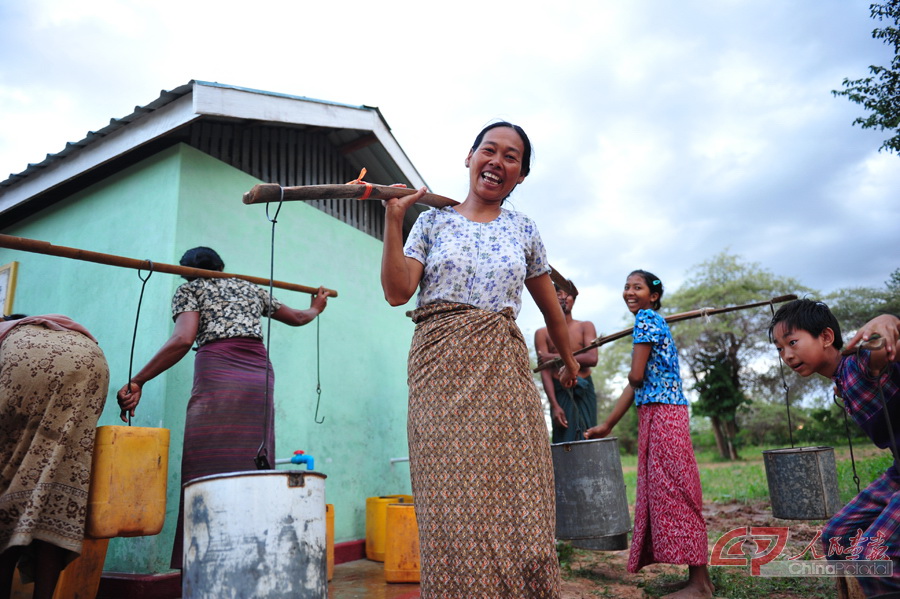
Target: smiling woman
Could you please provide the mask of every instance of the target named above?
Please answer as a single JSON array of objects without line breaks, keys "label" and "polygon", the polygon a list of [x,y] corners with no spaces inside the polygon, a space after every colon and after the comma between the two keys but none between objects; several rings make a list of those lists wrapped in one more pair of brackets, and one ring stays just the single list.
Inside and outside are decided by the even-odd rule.
[{"label": "smiling woman", "polygon": [[570,350],[568,330],[551,281],[543,243],[533,221],[523,214],[502,208],[503,202],[530,171],[531,145],[522,128],[500,121],[479,132],[464,162],[469,171],[469,191],[464,204],[422,212],[403,247],[402,224],[405,212],[426,190],[387,202],[382,278],[385,297],[393,305],[405,304],[419,288],[416,310],[411,314],[416,326],[409,357],[409,438],[411,478],[420,539],[422,598],[514,597],[519,598],[559,598],[559,569],[555,549],[555,515],[553,477],[548,432],[544,421],[540,398],[530,373],[527,347],[515,319],[520,310],[523,287],[528,289],[543,314],[551,337],[565,363],[559,380],[570,388],[579,367]]},{"label": "smiling woman", "polygon": [[502,200],[506,199],[516,185],[523,182],[530,171],[531,151],[530,141],[521,127],[503,122],[499,122],[488,126],[478,135],[465,162],[466,167],[470,169],[470,194],[487,194],[479,197],[486,200],[495,195],[504,193]]}]

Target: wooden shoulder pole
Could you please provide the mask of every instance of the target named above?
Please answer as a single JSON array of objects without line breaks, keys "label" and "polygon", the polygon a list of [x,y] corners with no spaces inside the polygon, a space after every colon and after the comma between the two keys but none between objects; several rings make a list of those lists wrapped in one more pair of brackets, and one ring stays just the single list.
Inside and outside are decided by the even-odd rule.
[{"label": "wooden shoulder pole", "polygon": [[[114,266],[200,278],[236,278],[260,285],[269,285],[271,281],[267,278],[200,269],[136,259],[62,246],[55,246],[48,242],[0,234],[0,247],[85,261]],[[272,281],[273,287],[315,295],[318,288],[280,281]],[[338,292],[330,289],[326,290],[328,297],[338,297]]]},{"label": "wooden shoulder pole", "polygon": [[[789,294],[763,301],[740,305],[721,308],[707,308],[671,315],[665,318],[666,323],[672,323],[695,318],[767,305],[777,303],[781,303],[797,299],[797,295]],[[599,337],[582,348],[572,353],[576,355],[629,335],[633,332],[633,327],[605,336]],[[552,367],[560,368],[563,364],[562,359],[556,358],[538,365],[533,372],[537,372]]]},{"label": "wooden shoulder pole", "polygon": [[[257,184],[249,191],[243,194],[243,204],[249,204],[270,203],[282,201],[301,201],[331,199],[386,200],[413,194],[415,189],[373,184],[340,184],[285,187],[273,183]],[[427,193],[417,203],[434,207],[441,207],[459,205],[457,201],[437,194]]]}]

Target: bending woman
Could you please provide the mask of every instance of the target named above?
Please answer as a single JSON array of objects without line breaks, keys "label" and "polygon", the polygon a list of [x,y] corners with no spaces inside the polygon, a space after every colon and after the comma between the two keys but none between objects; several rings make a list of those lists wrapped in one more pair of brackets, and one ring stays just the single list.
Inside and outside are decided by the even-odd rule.
[{"label": "bending woman", "polygon": [[[133,416],[145,383],[179,362],[196,341],[199,348],[195,357],[194,380],[186,417],[181,472],[181,485],[202,476],[255,469],[254,458],[266,433],[265,450],[268,456],[274,456],[274,377],[262,338],[261,317],[269,315],[270,294],[256,285],[236,278],[185,278],[189,280],[177,289],[171,302],[175,327],[172,335],[150,360],[117,394],[123,421],[127,421],[126,411]],[[311,308],[303,310],[292,309],[271,297],[272,318],[292,326],[301,326],[310,322],[326,308],[326,292],[321,286],[311,301]],[[206,247],[198,247],[187,251],[179,262],[183,266],[220,271],[224,271],[224,263],[215,251]],[[182,569],[183,511],[183,494],[182,490],[171,568]]]},{"label": "bending woman", "polygon": [[568,332],[550,277],[544,247],[534,223],[526,215],[502,208],[503,201],[530,171],[531,144],[523,130],[504,121],[487,126],[477,137],[465,161],[471,184],[464,204],[421,213],[403,247],[401,226],[405,212],[425,191],[387,202],[382,278],[385,297],[391,305],[403,305],[420,288],[413,318],[416,325],[408,362],[409,403],[408,432],[412,486],[419,529],[422,598],[516,597],[553,598],[559,597],[559,572],[555,544],[554,482],[548,435],[539,394],[532,378],[526,343],[514,320],[520,310],[523,286],[528,289],[544,316],[550,335],[566,364],[560,379],[571,388],[579,368],[570,350]]},{"label": "bending woman", "polygon": [[18,562],[25,583],[34,578],[33,598],[49,598],[53,595],[61,570],[81,553],[85,530],[88,494],[96,425],[106,400],[109,372],[105,357],[93,336],[81,325],[58,313],[0,322],[0,597],[9,597],[15,567]]}]

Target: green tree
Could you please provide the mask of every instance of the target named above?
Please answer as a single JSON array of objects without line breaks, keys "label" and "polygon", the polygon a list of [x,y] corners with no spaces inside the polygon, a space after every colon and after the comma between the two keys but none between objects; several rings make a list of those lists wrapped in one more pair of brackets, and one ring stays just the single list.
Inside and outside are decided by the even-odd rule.
[{"label": "green tree", "polygon": [[[750,382],[759,376],[758,364],[778,360],[777,355],[768,340],[767,329],[773,313],[770,309],[764,307],[713,315],[707,320],[691,320],[672,324],[672,329],[683,365],[690,373],[691,385],[703,390],[705,377],[712,376],[709,387],[717,390],[727,384],[732,391],[727,401],[711,399],[716,396],[709,392],[700,409],[710,418],[718,449],[724,459],[734,459],[736,453],[734,449],[738,426],[736,415],[737,409],[743,402],[738,399]],[[684,286],[663,300],[668,312],[680,312],[709,307],[723,307],[756,302],[791,293],[802,295],[812,291],[792,278],[779,278],[754,263],[747,263],[726,251],[691,269]]]},{"label": "green tree", "polygon": [[[701,350],[696,358],[696,362],[701,368],[705,375],[692,386],[699,396],[692,406],[693,415],[710,417],[719,450],[727,459],[736,460],[738,456],[734,441],[737,434],[735,415],[738,408],[749,401],[741,389],[739,374],[733,370],[737,365],[726,359],[725,353],[706,354]],[[720,435],[723,441],[720,445]]]},{"label": "green tree", "polygon": [[893,136],[883,142],[881,149],[900,154],[900,0],[888,0],[882,4],[874,3],[870,5],[870,14],[872,18],[886,23],[884,27],[875,28],[871,36],[893,47],[894,55],[889,67],[871,65],[869,69],[871,76],[853,80],[845,78],[842,83],[844,89],[831,91],[836,96],[847,97],[850,101],[862,105],[870,114],[865,117],[857,117],[852,124],[866,128],[875,128],[889,131]]},{"label": "green tree", "polygon": [[841,325],[842,332],[847,333],[858,329],[874,316],[885,313],[900,314],[900,267],[893,272],[885,283],[883,288],[851,288],[838,290],[828,295],[825,300]]},{"label": "green tree", "polygon": [[[811,409],[830,409],[833,402],[833,385],[829,379],[819,376],[801,377],[791,372],[773,359],[771,366],[767,371],[757,373],[745,382],[744,391],[756,398],[767,398],[784,412],[786,400],[790,402],[792,410],[801,406]],[[839,289],[825,296],[813,295],[815,299],[822,299],[827,303],[839,322],[845,342],[866,322],[876,315],[884,313],[900,314],[900,267],[890,275],[883,288],[861,287]],[[747,422],[748,415],[738,418],[739,422]],[[784,386],[788,386],[786,399]]]}]

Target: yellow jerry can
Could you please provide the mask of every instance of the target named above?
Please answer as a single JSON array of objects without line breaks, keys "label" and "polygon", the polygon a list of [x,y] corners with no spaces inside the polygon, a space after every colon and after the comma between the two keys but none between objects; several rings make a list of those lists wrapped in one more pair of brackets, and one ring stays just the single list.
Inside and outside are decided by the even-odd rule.
[{"label": "yellow jerry can", "polygon": [[[60,575],[52,599],[95,599],[98,591],[109,542],[109,539],[84,539],[81,555],[66,566]],[[17,569],[13,579],[11,599],[31,599],[34,588],[34,583],[23,583]]]},{"label": "yellow jerry can", "polygon": [[385,495],[383,496],[369,497],[366,501],[366,556],[368,560],[384,562],[386,516],[386,508],[389,503],[413,503],[412,495]]},{"label": "yellow jerry can", "polygon": [[420,555],[417,523],[414,506],[408,502],[400,504],[388,504],[386,511],[386,530],[384,572],[386,583],[407,583],[420,582]]},{"label": "yellow jerry can", "polygon": [[155,535],[160,532],[164,524],[166,501],[166,487],[170,430],[161,428],[114,426],[97,427],[88,502],[86,537],[103,538]]},{"label": "yellow jerry can", "polygon": [[326,504],[326,546],[327,568],[327,580],[330,581],[333,579],[334,569],[334,508],[333,504]]}]

